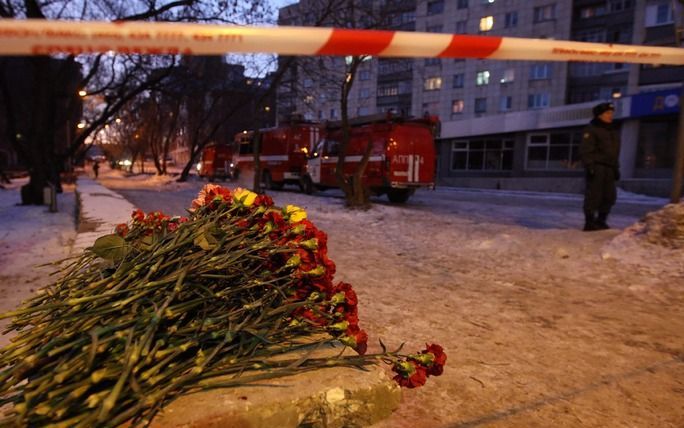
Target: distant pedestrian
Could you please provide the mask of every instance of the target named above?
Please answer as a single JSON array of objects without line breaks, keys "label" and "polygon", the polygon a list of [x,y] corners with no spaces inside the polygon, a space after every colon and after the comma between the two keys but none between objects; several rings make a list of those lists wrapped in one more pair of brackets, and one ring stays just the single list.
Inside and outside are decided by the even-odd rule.
[{"label": "distant pedestrian", "polygon": [[608,215],[617,198],[617,192],[616,183],[620,178],[619,156],[620,150],[620,141],[618,133],[613,124],[614,107],[612,103],[600,103],[593,108],[594,119],[584,129],[579,151],[582,163],[585,169],[585,176],[586,182],[583,207],[585,216],[584,231],[589,231],[609,229],[607,222]]},{"label": "distant pedestrian", "polygon": [[93,166],[93,170],[95,178],[98,178],[99,168],[100,168],[99,163],[99,161],[95,160]]}]

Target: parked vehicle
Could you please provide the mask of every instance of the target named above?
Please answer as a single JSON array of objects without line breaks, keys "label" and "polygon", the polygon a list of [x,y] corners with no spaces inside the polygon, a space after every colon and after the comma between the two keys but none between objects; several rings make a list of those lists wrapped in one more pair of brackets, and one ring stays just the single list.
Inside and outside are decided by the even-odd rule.
[{"label": "parked vehicle", "polygon": [[[377,195],[387,194],[389,201],[402,204],[419,188],[435,188],[436,152],[434,141],[434,131],[438,123],[437,119],[433,117],[410,119],[388,115],[374,115],[351,120],[351,139],[345,156],[344,171],[345,175],[352,175],[362,159],[366,148],[371,144],[370,156],[362,178],[371,191]],[[307,162],[307,167],[302,179],[302,190],[310,194],[316,189],[322,189],[339,187],[335,172],[337,166],[342,130],[340,123],[331,123],[326,127],[324,137],[317,144]]]},{"label": "parked vehicle", "polygon": [[212,144],[203,149],[200,162],[197,164],[198,174],[201,177],[207,177],[210,181],[218,178],[225,179],[229,179],[234,177],[233,149],[230,145],[224,144]]},{"label": "parked vehicle", "polygon": [[258,134],[250,131],[245,131],[236,135],[235,140],[237,146],[236,151],[235,163],[236,175],[255,170],[254,157],[255,138],[260,138],[260,145],[259,158],[262,183],[268,189],[280,189],[286,184],[292,184],[301,185],[301,180],[306,168],[308,154],[320,138],[321,124],[299,120],[295,118],[288,122],[276,127],[260,130]]}]

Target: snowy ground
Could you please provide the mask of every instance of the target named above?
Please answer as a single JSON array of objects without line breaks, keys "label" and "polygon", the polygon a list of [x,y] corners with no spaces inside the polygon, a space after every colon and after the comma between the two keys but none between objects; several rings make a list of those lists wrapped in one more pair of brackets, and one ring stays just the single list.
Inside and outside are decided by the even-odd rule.
[{"label": "snowy ground", "polygon": [[[424,388],[404,391],[405,406],[376,428],[468,427],[477,426],[524,427],[684,427],[684,252],[643,242],[637,228],[582,233],[579,195],[549,195],[490,192],[483,200],[481,192],[443,189],[433,193],[418,194],[406,207],[377,203],[369,211],[346,211],[333,192],[311,197],[290,191],[271,192],[278,205],[289,203],[305,207],[311,220],[329,235],[330,254],[339,269],[335,279],[353,283],[360,297],[360,318],[371,336],[395,347],[405,340],[407,350],[421,349],[426,341],[444,345],[450,357],[444,375],[429,382]],[[19,289],[35,283],[20,262],[26,259],[45,260],[52,256],[22,247],[22,235],[33,233],[32,207],[4,207],[8,191],[0,191],[0,236],[3,242],[0,257],[3,290],[7,268]],[[180,213],[203,183],[196,181],[181,184],[158,178],[124,178],[117,172],[102,171],[101,182],[131,197],[133,203],[147,210],[164,207],[170,213]],[[614,225],[624,229],[637,221],[643,212],[660,208],[666,201],[621,193],[622,214],[612,217]],[[29,241],[68,233],[68,221],[52,225],[47,234],[33,234]],[[43,218],[44,207],[36,207],[35,217]],[[516,198],[526,198],[530,204],[512,204]],[[60,246],[60,241],[53,239],[42,246]],[[4,257],[17,254],[8,264]]]}]

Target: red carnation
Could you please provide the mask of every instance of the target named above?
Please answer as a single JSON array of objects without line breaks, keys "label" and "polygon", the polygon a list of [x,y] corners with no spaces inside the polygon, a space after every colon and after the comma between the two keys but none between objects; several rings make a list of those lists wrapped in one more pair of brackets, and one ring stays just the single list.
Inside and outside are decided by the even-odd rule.
[{"label": "red carnation", "polygon": [[398,374],[393,378],[401,387],[414,388],[422,386],[426,383],[427,375],[426,369],[419,364],[417,364],[413,361],[404,361],[394,365],[392,369],[394,371]]},{"label": "red carnation", "polygon": [[428,375],[438,376],[442,374],[444,365],[446,364],[447,356],[443,349],[440,345],[436,344],[432,344],[428,345],[426,343],[427,349],[421,352],[421,353],[425,354],[429,353],[435,356],[432,365],[428,369]]},{"label": "red carnation", "polygon": [[121,223],[116,226],[115,231],[116,234],[122,237],[125,237],[127,234],[129,230],[128,225],[125,223]]},{"label": "red carnation", "polygon": [[145,219],[145,215],[143,211],[141,209],[138,209],[134,210],[131,216],[133,220],[137,222],[141,222]]}]

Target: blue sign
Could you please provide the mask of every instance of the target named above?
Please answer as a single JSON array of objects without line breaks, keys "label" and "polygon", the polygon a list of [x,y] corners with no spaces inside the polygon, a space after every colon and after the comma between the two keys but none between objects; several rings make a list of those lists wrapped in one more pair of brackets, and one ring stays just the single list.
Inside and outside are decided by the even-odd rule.
[{"label": "blue sign", "polygon": [[637,117],[657,115],[670,114],[679,112],[681,101],[681,88],[663,90],[638,94],[631,97],[631,102],[630,117]]}]

